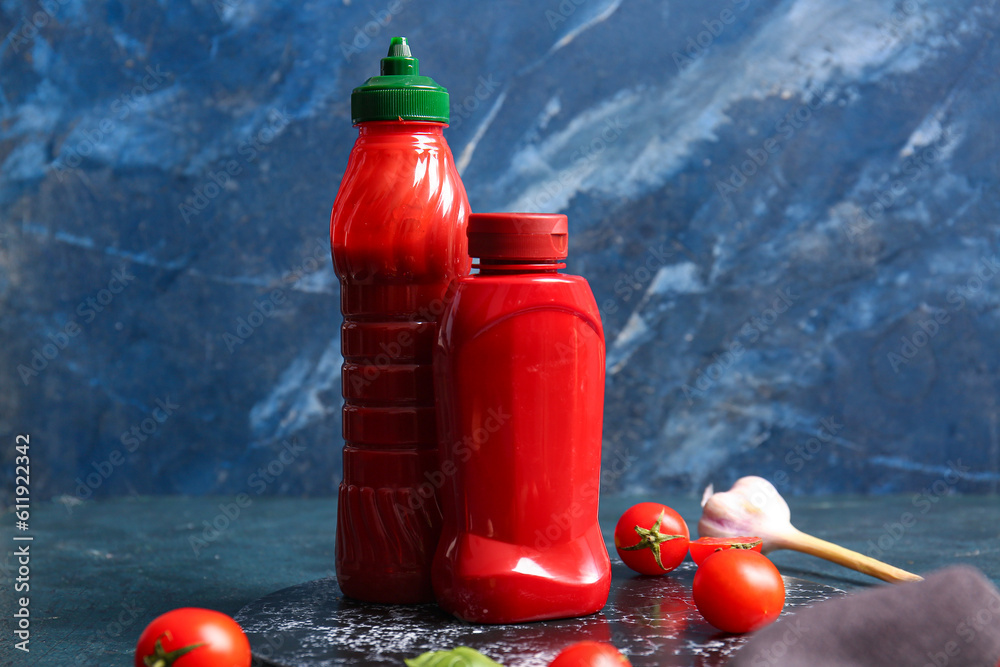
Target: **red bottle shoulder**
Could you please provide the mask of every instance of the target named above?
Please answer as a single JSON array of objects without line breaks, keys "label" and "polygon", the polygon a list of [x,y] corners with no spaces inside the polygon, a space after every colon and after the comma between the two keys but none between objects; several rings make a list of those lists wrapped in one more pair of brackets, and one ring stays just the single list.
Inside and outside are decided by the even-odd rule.
[{"label": "red bottle shoulder", "polygon": [[[449,330],[440,332],[448,343],[464,340],[470,340],[480,333],[513,317],[526,317],[531,319],[545,313],[547,317],[561,312],[582,319],[603,341],[604,336],[598,308],[589,284],[580,275],[546,274],[489,275],[470,275],[458,279],[453,301],[449,306],[453,316],[443,318]],[[525,333],[530,335],[530,322]]]}]

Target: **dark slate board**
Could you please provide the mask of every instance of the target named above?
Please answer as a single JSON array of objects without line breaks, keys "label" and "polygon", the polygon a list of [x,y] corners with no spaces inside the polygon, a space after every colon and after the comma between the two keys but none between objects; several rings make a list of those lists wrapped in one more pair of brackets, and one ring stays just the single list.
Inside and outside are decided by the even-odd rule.
[{"label": "dark slate board", "polygon": [[[453,619],[434,605],[397,606],[360,603],[344,598],[334,578],[326,578],[279,590],[244,607],[235,617],[247,633],[258,665],[285,667],[323,667],[338,665],[402,664],[403,658],[461,645],[473,647],[507,666],[545,666],[564,646],[586,639],[613,642],[635,665],[706,666],[723,665],[746,640],[745,636],[721,634],[701,618],[690,597],[695,565],[687,561],[667,577],[632,576],[622,563],[614,563],[610,601],[600,613],[583,618],[508,625],[472,625]],[[845,593],[835,587],[786,576],[786,615],[798,608]]]}]

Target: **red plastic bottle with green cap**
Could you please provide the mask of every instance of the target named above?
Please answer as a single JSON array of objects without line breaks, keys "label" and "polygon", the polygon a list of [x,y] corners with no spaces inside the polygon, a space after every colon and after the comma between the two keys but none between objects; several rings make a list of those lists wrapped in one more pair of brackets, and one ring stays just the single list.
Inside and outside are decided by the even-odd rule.
[{"label": "red plastic bottle with green cap", "polygon": [[345,595],[360,600],[390,603],[432,602],[430,567],[443,517],[436,497],[440,472],[436,433],[435,398],[431,365],[439,319],[449,299],[449,284],[470,269],[466,237],[468,200],[443,132],[449,119],[448,91],[420,73],[404,37],[393,37],[387,57],[381,60],[381,72],[353,91],[351,99],[352,120],[359,131],[330,216],[333,261],[341,286],[343,369],[343,480],[339,489],[336,544],[337,581]]},{"label": "red plastic bottle with green cap", "polygon": [[453,299],[442,320],[434,361],[442,455],[444,524],[434,563],[433,582],[438,603],[447,611],[470,622],[509,623],[586,615],[598,611],[608,600],[611,566],[598,521],[605,363],[605,342],[597,304],[585,278],[559,273],[567,254],[567,220],[565,215],[510,213],[473,214],[468,225],[469,253],[479,259],[479,273],[459,278]]}]

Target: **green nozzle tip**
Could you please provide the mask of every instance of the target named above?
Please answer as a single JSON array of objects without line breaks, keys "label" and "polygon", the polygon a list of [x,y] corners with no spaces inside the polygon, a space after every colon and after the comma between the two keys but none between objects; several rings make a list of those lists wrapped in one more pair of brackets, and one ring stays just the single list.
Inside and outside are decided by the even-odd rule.
[{"label": "green nozzle tip", "polygon": [[391,38],[389,50],[387,55],[390,57],[398,57],[403,56],[407,57],[411,56],[411,53],[405,37],[395,37]]},{"label": "green nozzle tip", "polygon": [[419,76],[419,60],[413,57],[405,37],[393,37],[386,57],[381,60],[380,67],[380,73],[384,76]]},{"label": "green nozzle tip", "polygon": [[429,77],[419,76],[419,60],[413,57],[405,37],[391,37],[387,55],[380,61],[380,75],[371,78],[352,92],[351,102],[353,123],[376,120],[419,120],[448,123],[449,117],[448,91]]}]

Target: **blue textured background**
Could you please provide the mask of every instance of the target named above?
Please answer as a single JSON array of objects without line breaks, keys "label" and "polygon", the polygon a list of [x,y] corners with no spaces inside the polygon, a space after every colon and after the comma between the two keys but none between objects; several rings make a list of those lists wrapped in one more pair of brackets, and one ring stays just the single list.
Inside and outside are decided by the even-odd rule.
[{"label": "blue textured background", "polygon": [[282,0],[0,2],[0,236],[0,498],[10,493],[14,434],[31,433],[34,496],[75,498],[136,493],[331,494],[340,475],[339,293],[328,252],[328,216],[355,132],[349,121],[349,90],[374,73],[391,35],[407,35],[423,70],[451,90],[453,125],[447,133],[475,210],[551,210],[571,216],[571,270],[591,280],[607,332],[606,488],[613,491],[695,491],[753,472],[773,478],[783,492],[996,492],[1000,476],[1000,347],[998,136],[1000,7],[996,1],[753,1],[550,0],[538,3],[390,2],[317,3]]}]

